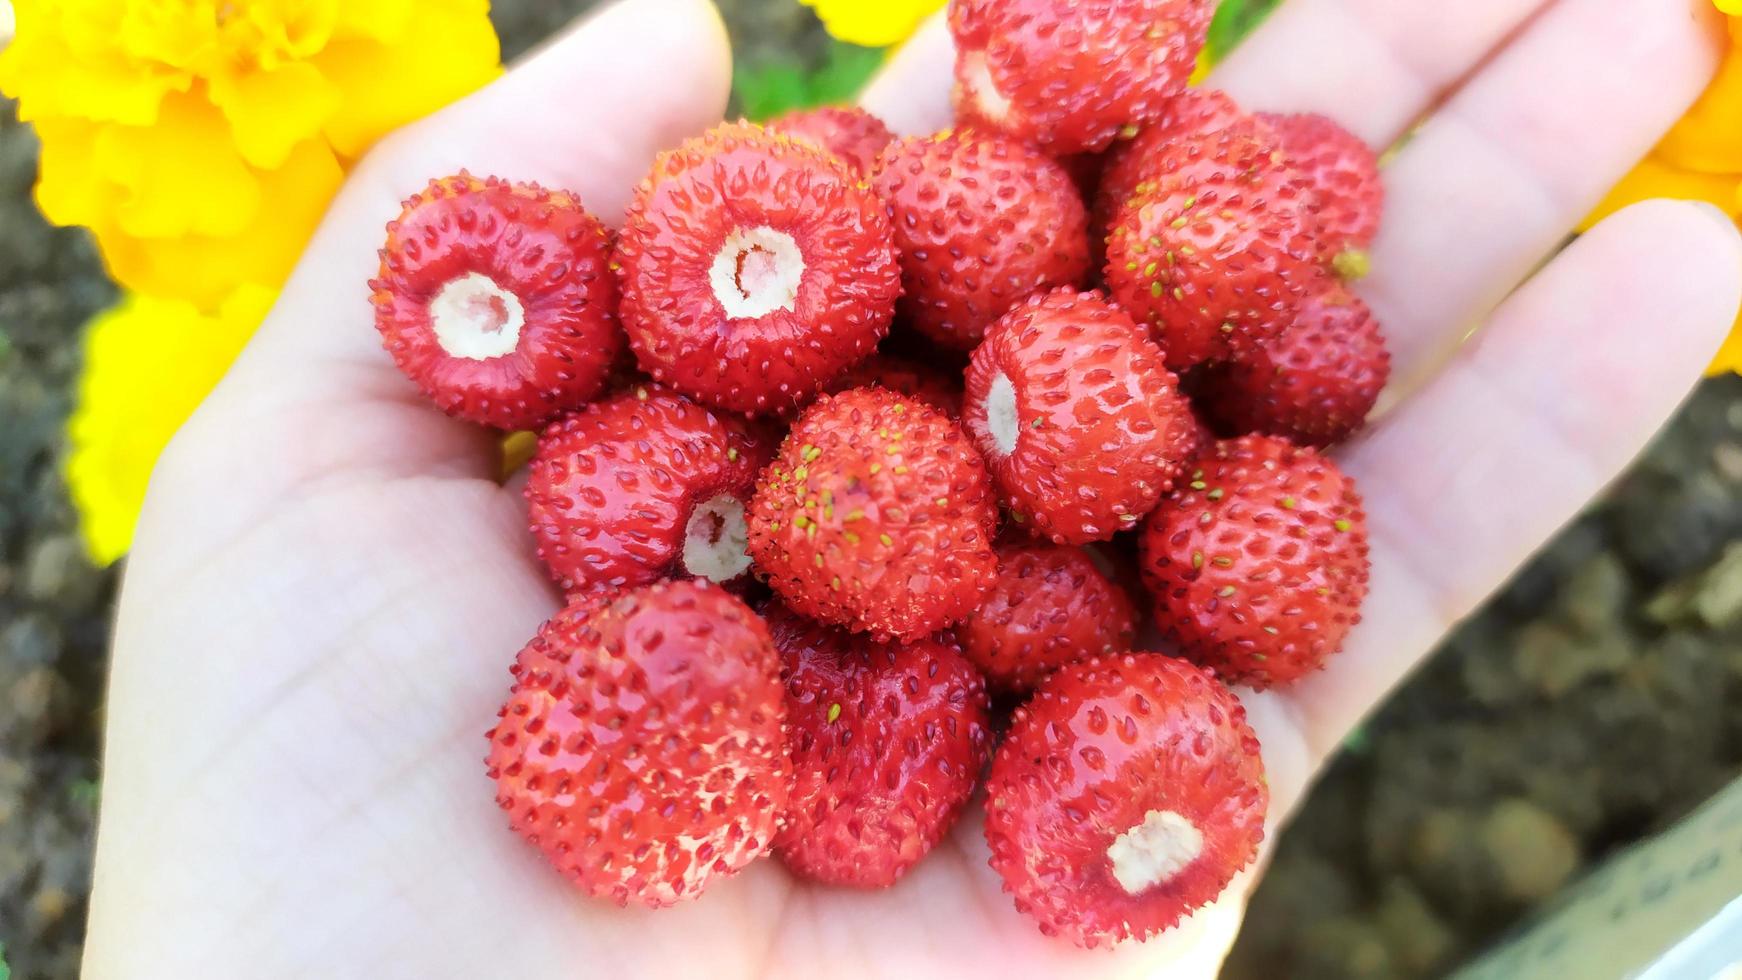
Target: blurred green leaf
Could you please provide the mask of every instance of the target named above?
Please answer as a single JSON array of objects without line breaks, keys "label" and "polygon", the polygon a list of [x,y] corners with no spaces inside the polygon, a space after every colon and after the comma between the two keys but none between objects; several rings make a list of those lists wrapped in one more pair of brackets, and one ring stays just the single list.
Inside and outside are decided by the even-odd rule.
[{"label": "blurred green leaf", "polygon": [[10,980],[11,974],[10,969],[6,962],[4,952],[4,944],[0,944],[0,980]]},{"label": "blurred green leaf", "polygon": [[1356,726],[1345,738],[1342,744],[1343,750],[1356,755],[1365,754],[1371,745],[1371,739],[1369,731],[1365,726]]},{"label": "blurred green leaf", "polygon": [[746,117],[755,120],[763,120],[804,104],[810,88],[801,68],[794,63],[771,62],[753,66],[741,64],[735,67],[733,89]]},{"label": "blurred green leaf", "polygon": [[71,783],[68,788],[69,797],[72,803],[94,813],[98,807],[100,796],[100,785],[95,780],[85,779],[79,779]]},{"label": "blurred green leaf", "polygon": [[812,95],[814,99],[813,105],[822,105],[852,101],[885,61],[885,53],[882,49],[868,48],[837,42],[831,46],[828,59],[813,80]]},{"label": "blurred green leaf", "polygon": [[821,65],[808,74],[797,61],[781,60],[758,64],[738,63],[734,75],[734,92],[745,116],[759,121],[796,109],[851,101],[884,61],[884,50],[832,42]]},{"label": "blurred green leaf", "polygon": [[1210,28],[1206,48],[1212,62],[1219,62],[1262,22],[1279,5],[1279,0],[1222,0]]}]

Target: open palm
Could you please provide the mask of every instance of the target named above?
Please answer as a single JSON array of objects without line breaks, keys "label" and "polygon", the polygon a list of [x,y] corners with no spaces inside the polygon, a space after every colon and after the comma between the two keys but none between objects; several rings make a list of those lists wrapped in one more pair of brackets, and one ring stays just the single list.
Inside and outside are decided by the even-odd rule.
[{"label": "open palm", "polygon": [[[671,911],[622,910],[582,897],[507,830],[480,761],[513,653],[560,601],[533,556],[518,491],[497,484],[494,438],[431,410],[378,346],[364,289],[384,223],[425,178],[465,168],[576,189],[594,213],[617,216],[655,152],[716,122],[725,105],[730,56],[715,12],[702,0],[642,0],[606,10],[478,95],[387,140],[351,179],[265,328],[159,465],[122,596],[110,699],[104,801],[86,970],[91,978],[957,976],[1213,976],[1237,930],[1251,873],[1182,927],[1152,942],[1087,953],[1041,937],[1011,906],[987,865],[976,813],[894,889],[868,893],[804,886],[767,860]],[[1440,637],[1626,463],[1675,406],[1735,316],[1742,284],[1742,246],[1722,216],[1693,205],[1655,202],[1618,214],[1526,280],[1578,219],[1699,92],[1716,63],[1717,38],[1708,0],[1292,0],[1212,79],[1251,109],[1324,111],[1379,146],[1433,115],[1386,168],[1391,208],[1363,291],[1389,330],[1398,370],[1387,413],[1340,457],[1368,498],[1375,572],[1365,620],[1330,669],[1285,694],[1246,695],[1273,786],[1273,831],[1345,733]],[[948,37],[935,22],[869,88],[867,104],[899,129],[921,132],[948,125]]]}]

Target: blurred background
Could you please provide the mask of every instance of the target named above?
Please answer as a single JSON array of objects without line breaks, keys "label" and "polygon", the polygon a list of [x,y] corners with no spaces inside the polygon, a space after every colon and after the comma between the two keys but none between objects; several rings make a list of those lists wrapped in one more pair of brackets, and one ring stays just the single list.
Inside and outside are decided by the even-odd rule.
[{"label": "blurred background", "polygon": [[[1672,823],[1742,772],[1742,376],[1722,372],[1705,381],[1649,453],[1446,645],[1348,744],[1283,837],[1226,974],[1233,977],[1437,977],[1482,950],[1597,860]],[[150,460],[258,322],[300,241],[239,249],[223,215],[128,213],[97,174],[73,166],[81,151],[96,161],[141,132],[138,119],[81,117],[67,79],[51,77],[53,52],[23,47],[0,65],[0,88],[32,105],[31,84],[64,86],[33,119],[47,149],[10,99],[0,101],[0,944],[0,979],[76,977],[101,782],[97,759],[109,613]],[[494,0],[432,1],[453,38],[441,77],[418,81],[415,99],[369,98],[346,118],[306,132],[233,132],[244,218],[264,200],[315,216],[344,169],[381,132],[489,80],[500,58],[510,60],[593,4],[584,0]],[[767,0],[722,0],[738,59],[733,111],[760,118],[795,106],[846,99],[935,3]],[[428,48],[406,25],[361,25],[362,46],[317,65],[339,88]],[[1683,173],[1672,153],[1646,162],[1622,195],[1668,186],[1734,202],[1738,179],[1709,164]],[[228,271],[231,282],[176,282],[174,268],[203,247],[261,257]],[[1275,1],[1229,0],[1218,21],[1211,55],[1233,44]],[[226,114],[255,105],[234,79],[211,78],[208,91]],[[194,106],[178,107],[190,141],[211,136]],[[201,181],[213,178],[211,147],[194,146]],[[19,2],[49,22],[54,1]],[[11,33],[11,8],[0,1],[0,39]],[[43,152],[43,187],[32,197]]]}]

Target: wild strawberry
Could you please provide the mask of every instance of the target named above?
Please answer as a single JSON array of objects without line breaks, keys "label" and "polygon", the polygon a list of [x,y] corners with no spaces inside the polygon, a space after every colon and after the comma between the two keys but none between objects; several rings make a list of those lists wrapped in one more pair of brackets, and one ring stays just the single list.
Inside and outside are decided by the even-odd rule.
[{"label": "wild strawberry", "polygon": [[904,644],[882,643],[810,622],[776,604],[768,612],[768,626],[783,657],[794,783],[785,825],[774,845],[784,864],[804,877],[831,884],[871,887],[889,886],[930,850],[952,826],[980,777],[989,746],[989,704],[983,680],[945,635]]},{"label": "wild strawberry", "polygon": [[1188,481],[1150,515],[1141,538],[1144,578],[1154,602],[1156,620],[1184,654],[1214,670],[1226,680],[1259,688],[1287,684],[1324,665],[1359,619],[1359,608],[1367,593],[1370,568],[1365,516],[1354,484],[1326,457],[1270,436],[1249,436],[1225,442],[1193,462]]},{"label": "wild strawberry", "polygon": [[544,626],[516,660],[512,690],[490,735],[488,768],[512,827],[540,849],[549,861],[590,895],[660,907],[697,895],[713,880],[740,869],[769,849],[788,799],[791,774],[782,732],[785,716],[778,655],[764,623],[737,599],[708,583],[668,582],[622,592],[579,597]]},{"label": "wild strawberry", "polygon": [[1154,169],[1135,195],[1118,209],[1108,235],[1106,279],[1111,294],[1135,319],[1152,327],[1172,369],[1179,370],[1253,348],[1273,337],[1295,317],[1301,302],[1326,276],[1317,236],[1316,197],[1305,180],[1257,127],[1237,126],[1211,136],[1182,141],[1151,157]]},{"label": "wild strawberry", "polygon": [[850,389],[875,385],[924,403],[953,418],[961,414],[962,378],[959,373],[951,373],[929,364],[893,355],[879,353],[850,369],[827,386],[827,393],[836,393]]},{"label": "wild strawberry", "polygon": [[759,439],[736,419],[722,418],[676,393],[656,386],[638,386],[553,423],[541,434],[525,491],[539,555],[566,591],[641,585],[672,576],[732,581],[750,570],[744,504],[750,498],[757,472],[772,454],[773,442]]},{"label": "wild strawberry", "polygon": [[973,348],[987,326],[1014,304],[1039,289],[1080,284],[1089,270],[1086,213],[1069,174],[1048,156],[1017,141],[981,132],[945,132],[931,137],[901,139],[885,150],[873,183],[888,210],[901,262],[904,290],[899,308],[905,320],[938,344],[964,350]]},{"label": "wild strawberry", "polygon": [[463,174],[436,180],[406,202],[402,214],[388,226],[378,277],[370,283],[377,327],[396,365],[448,414],[507,430],[529,428],[597,396],[623,340],[616,320],[617,288],[607,266],[610,245],[606,229],[571,193]]},{"label": "wild strawberry", "polygon": [[873,174],[879,153],[896,137],[882,120],[861,108],[849,106],[825,106],[808,109],[795,110],[764,124],[770,132],[813,144],[831,152],[867,179]]},{"label": "wild strawberry", "polygon": [[1035,918],[1044,934],[1062,936],[1084,947],[1148,937],[1172,927],[1184,915],[1216,898],[1238,871],[1253,862],[1263,835],[1269,795],[1258,743],[1239,701],[1206,670],[1161,654],[1130,654],[1070,665],[1053,674],[1017,713],[990,769],[984,830],[995,868],[1019,910]]},{"label": "wild strawberry", "polygon": [[1049,545],[1008,545],[997,548],[999,574],[980,608],[957,629],[964,653],[998,689],[1024,695],[1060,667],[1096,656],[1130,649],[1136,634],[1135,609],[1125,591],[1108,578],[1084,549]]},{"label": "wild strawberry", "polygon": [[1179,143],[1205,138],[1230,127],[1255,125],[1255,117],[1246,113],[1225,93],[1212,89],[1192,88],[1169,102],[1155,122],[1142,128],[1132,139],[1115,143],[1106,153],[1105,162],[1093,201],[1091,233],[1104,240],[1115,215],[1158,170],[1157,158]]},{"label": "wild strawberry", "polygon": [[1320,234],[1335,255],[1333,261],[1336,271],[1346,279],[1361,278],[1368,270],[1366,250],[1379,231],[1384,205],[1384,189],[1376,153],[1361,139],[1330,118],[1316,114],[1264,114],[1259,117],[1273,127],[1291,161],[1311,182],[1319,198]]},{"label": "wild strawberry", "polygon": [[1326,291],[1305,302],[1296,321],[1268,344],[1207,369],[1196,388],[1200,405],[1229,434],[1266,433],[1285,437],[1298,444],[1324,447],[1343,441],[1362,426],[1389,378],[1390,360],[1379,325],[1366,304],[1334,281]]},{"label": "wild strawberry", "polygon": [[887,219],[876,196],[847,166],[817,147],[770,134],[750,124],[728,124],[661,155],[635,195],[618,242],[623,320],[639,362],[655,379],[712,406],[747,413],[774,413],[800,405],[830,379],[870,353],[887,331],[900,285]]},{"label": "wild strawberry", "polygon": [[1185,90],[1216,7],[1214,0],[953,0],[949,22],[957,50],[955,102],[959,120],[998,129],[1059,155],[1104,149],[1122,130],[1156,120],[1171,99]]},{"label": "wild strawberry", "polygon": [[974,354],[967,373],[964,424],[988,462],[1000,494],[1020,520],[1032,520],[1037,531],[1062,544],[1108,539],[1121,530],[1132,529],[1165,493],[1187,457],[1195,423],[1158,346],[1126,314],[1097,295],[1065,289],[1031,297],[995,324]]},{"label": "wild strawberry", "polygon": [[790,608],[813,619],[886,638],[914,641],[960,620],[977,607],[996,571],[990,540],[997,517],[985,464],[951,419],[918,401],[877,388],[863,388],[823,397],[802,414],[762,476],[752,502],[750,551],[761,575]]}]

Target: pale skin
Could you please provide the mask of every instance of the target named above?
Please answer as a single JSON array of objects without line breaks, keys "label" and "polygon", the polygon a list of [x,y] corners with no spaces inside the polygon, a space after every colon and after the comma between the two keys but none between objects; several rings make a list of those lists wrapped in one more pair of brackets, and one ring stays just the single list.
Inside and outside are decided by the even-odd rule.
[{"label": "pale skin", "polygon": [[[718,121],[726,101],[730,56],[715,12],[701,0],[647,0],[601,12],[483,92],[387,139],[351,178],[264,329],[158,466],[121,599],[109,707],[102,818],[86,964],[89,977],[610,977],[1213,976],[1238,930],[1253,872],[1183,926],[1150,942],[1090,953],[1042,937],[998,889],[974,813],[897,887],[872,894],[806,886],[767,860],[678,909],[621,909],[583,898],[508,830],[480,761],[513,654],[559,602],[533,555],[519,492],[497,483],[495,437],[431,410],[378,346],[364,289],[385,222],[426,178],[464,168],[575,189],[591,209],[613,223],[656,152]],[[1447,631],[1626,465],[1682,398],[1734,319],[1742,286],[1742,243],[1720,214],[1688,203],[1651,202],[1621,213],[1542,266],[1576,221],[1698,94],[1718,62],[1720,28],[1707,0],[1292,0],[1212,79],[1252,109],[1326,111],[1376,145],[1390,144],[1431,110],[1427,124],[1387,167],[1390,209],[1363,292],[1388,327],[1397,375],[1375,426],[1337,454],[1367,496],[1375,568],[1364,620],[1329,669],[1284,693],[1245,696],[1270,775],[1272,838],[1342,737]],[[925,132],[947,124],[948,37],[935,22],[868,89],[865,103],[904,132]]]}]

